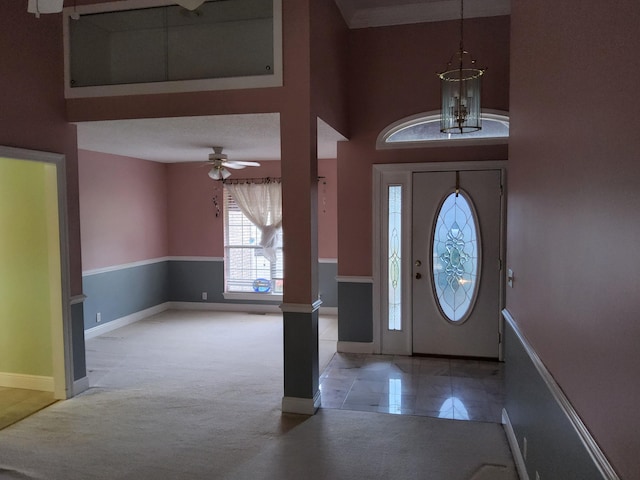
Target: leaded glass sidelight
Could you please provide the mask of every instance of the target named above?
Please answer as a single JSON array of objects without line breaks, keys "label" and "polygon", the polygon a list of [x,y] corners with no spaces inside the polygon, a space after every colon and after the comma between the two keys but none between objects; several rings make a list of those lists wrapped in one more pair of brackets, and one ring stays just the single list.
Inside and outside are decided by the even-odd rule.
[{"label": "leaded glass sidelight", "polygon": [[433,263],[434,291],[440,310],[449,321],[456,322],[465,321],[474,306],[478,286],[480,265],[480,241],[476,218],[470,199],[462,192],[448,194],[438,212],[433,232]]},{"label": "leaded glass sidelight", "polygon": [[401,318],[402,312],[401,297],[401,265],[402,251],[401,247],[402,217],[402,185],[390,185],[388,188],[388,247],[387,251],[388,261],[387,265],[388,275],[388,330],[401,330],[402,326]]}]

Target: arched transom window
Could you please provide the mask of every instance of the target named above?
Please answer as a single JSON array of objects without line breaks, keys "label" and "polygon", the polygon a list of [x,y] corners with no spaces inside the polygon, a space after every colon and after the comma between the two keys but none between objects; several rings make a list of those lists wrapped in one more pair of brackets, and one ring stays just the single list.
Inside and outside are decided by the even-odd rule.
[{"label": "arched transom window", "polygon": [[489,110],[482,112],[482,130],[463,134],[440,133],[440,111],[435,111],[423,113],[404,118],[390,125],[382,131],[378,137],[376,144],[376,149],[409,148],[439,146],[450,144],[466,145],[483,144],[507,144],[509,135],[509,119],[508,112]]}]

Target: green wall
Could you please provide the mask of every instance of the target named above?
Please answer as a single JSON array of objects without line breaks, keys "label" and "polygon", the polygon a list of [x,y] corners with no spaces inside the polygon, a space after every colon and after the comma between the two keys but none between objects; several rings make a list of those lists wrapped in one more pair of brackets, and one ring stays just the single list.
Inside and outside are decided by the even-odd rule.
[{"label": "green wall", "polygon": [[57,215],[56,187],[50,183],[55,177],[50,171],[54,166],[36,162],[11,160],[0,158],[0,373],[7,373],[51,377],[53,373],[51,326],[52,319],[50,291],[59,291],[59,285],[50,285],[50,278],[59,279],[59,272],[50,272],[50,259],[60,253],[54,251],[57,240],[51,242],[52,230],[51,214]]}]

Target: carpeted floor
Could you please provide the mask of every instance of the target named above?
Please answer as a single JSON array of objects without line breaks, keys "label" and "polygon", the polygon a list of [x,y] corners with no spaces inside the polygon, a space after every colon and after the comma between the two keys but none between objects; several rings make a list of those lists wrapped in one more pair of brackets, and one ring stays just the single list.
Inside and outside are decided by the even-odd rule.
[{"label": "carpeted floor", "polygon": [[337,410],[322,410],[313,417],[282,415],[279,408],[282,396],[282,324],[280,315],[258,315],[199,312],[167,312],[87,341],[87,361],[90,371],[91,390],[71,400],[59,402],[0,432],[0,479],[84,480],[121,479],[152,480],[243,479],[380,479],[513,480],[517,476],[502,427],[497,424]]}]

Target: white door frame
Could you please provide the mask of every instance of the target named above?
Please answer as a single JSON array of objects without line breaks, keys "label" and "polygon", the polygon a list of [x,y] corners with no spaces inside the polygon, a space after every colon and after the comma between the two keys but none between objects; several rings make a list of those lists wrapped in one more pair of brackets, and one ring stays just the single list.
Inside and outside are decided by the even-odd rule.
[{"label": "white door frame", "polygon": [[[412,355],[412,300],[411,296],[412,274],[411,242],[412,202],[412,177],[414,172],[425,172],[479,170],[500,170],[503,188],[506,184],[506,160],[494,161],[450,162],[379,164],[373,166],[373,232],[373,306],[373,353]],[[402,248],[401,269],[403,325],[402,330],[390,333],[387,328],[387,296],[388,286],[386,264],[386,255],[388,215],[387,190],[390,185],[402,185]],[[500,254],[504,264],[506,245],[505,238],[506,190],[501,201],[501,213]],[[504,275],[501,275],[499,305],[504,307]],[[503,338],[503,321],[500,317],[499,334]],[[499,360],[503,360],[503,345],[500,341]]]},{"label": "white door frame", "polygon": [[52,328],[53,374],[55,398],[60,399],[70,398],[74,395],[73,358],[71,320],[71,300],[70,293],[68,229],[66,183],[66,168],[65,155],[54,153],[10,147],[0,146],[0,157],[16,160],[33,161],[55,165],[57,180],[59,244],[60,244],[61,293],[62,323],[62,332],[57,328]]}]

